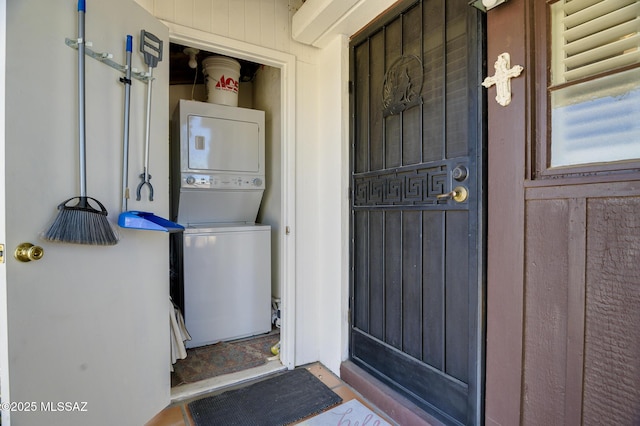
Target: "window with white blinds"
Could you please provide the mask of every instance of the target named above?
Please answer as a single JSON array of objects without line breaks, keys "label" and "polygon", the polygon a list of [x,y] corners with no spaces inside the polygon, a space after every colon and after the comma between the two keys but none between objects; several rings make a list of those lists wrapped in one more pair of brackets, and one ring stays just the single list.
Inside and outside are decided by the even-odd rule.
[{"label": "window with white blinds", "polygon": [[551,119],[551,167],[618,161],[640,158],[640,65],[640,17],[640,0],[560,0],[550,5],[551,37],[550,97],[552,110]]}]

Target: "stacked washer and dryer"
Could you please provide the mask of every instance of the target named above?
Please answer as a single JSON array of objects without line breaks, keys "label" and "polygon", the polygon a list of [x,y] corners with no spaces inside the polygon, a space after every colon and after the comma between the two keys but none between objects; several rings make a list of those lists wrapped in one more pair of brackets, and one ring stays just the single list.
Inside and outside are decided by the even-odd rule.
[{"label": "stacked washer and dryer", "polygon": [[255,223],[265,187],[265,152],[264,111],[193,101],[181,100],[174,112],[172,122],[172,219],[185,227],[184,232],[173,237],[173,260],[177,278],[172,286],[173,299],[180,305],[191,340],[186,342],[186,347],[191,348],[269,332],[271,328],[271,226]]}]

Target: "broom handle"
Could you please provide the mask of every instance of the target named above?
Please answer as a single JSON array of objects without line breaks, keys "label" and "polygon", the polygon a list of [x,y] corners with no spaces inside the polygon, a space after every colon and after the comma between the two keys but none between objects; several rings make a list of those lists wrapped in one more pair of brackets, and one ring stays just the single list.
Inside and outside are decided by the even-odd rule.
[{"label": "broom handle", "polygon": [[85,13],[86,11],[85,0],[79,0],[78,3],[78,97],[78,112],[79,134],[79,162],[80,184],[80,197],[86,197],[86,140],[85,117]]}]

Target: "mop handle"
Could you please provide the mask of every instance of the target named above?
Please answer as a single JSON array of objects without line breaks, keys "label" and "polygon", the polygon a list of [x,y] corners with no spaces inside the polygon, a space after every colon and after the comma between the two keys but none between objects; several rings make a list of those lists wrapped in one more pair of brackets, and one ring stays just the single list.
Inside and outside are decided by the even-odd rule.
[{"label": "mop handle", "polygon": [[129,143],[130,94],[131,78],[132,35],[127,35],[126,40],[126,64],[125,77],[120,79],[125,84],[125,100],[123,139],[123,160],[122,181],[123,185],[122,192],[122,211],[126,211],[128,208],[129,190],[128,185],[128,165]]},{"label": "mop handle", "polygon": [[85,117],[85,15],[86,9],[84,0],[79,0],[78,3],[78,92],[79,96],[78,101],[79,144],[79,161],[80,183],[80,197],[86,197],[86,140]]}]

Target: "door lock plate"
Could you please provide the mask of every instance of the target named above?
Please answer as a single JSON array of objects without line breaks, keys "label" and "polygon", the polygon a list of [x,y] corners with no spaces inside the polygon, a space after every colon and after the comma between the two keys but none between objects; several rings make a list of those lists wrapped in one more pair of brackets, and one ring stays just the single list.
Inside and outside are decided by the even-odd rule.
[{"label": "door lock plate", "polygon": [[459,203],[466,201],[468,197],[468,191],[466,187],[462,186],[457,186],[459,187],[454,188],[453,200]]}]

